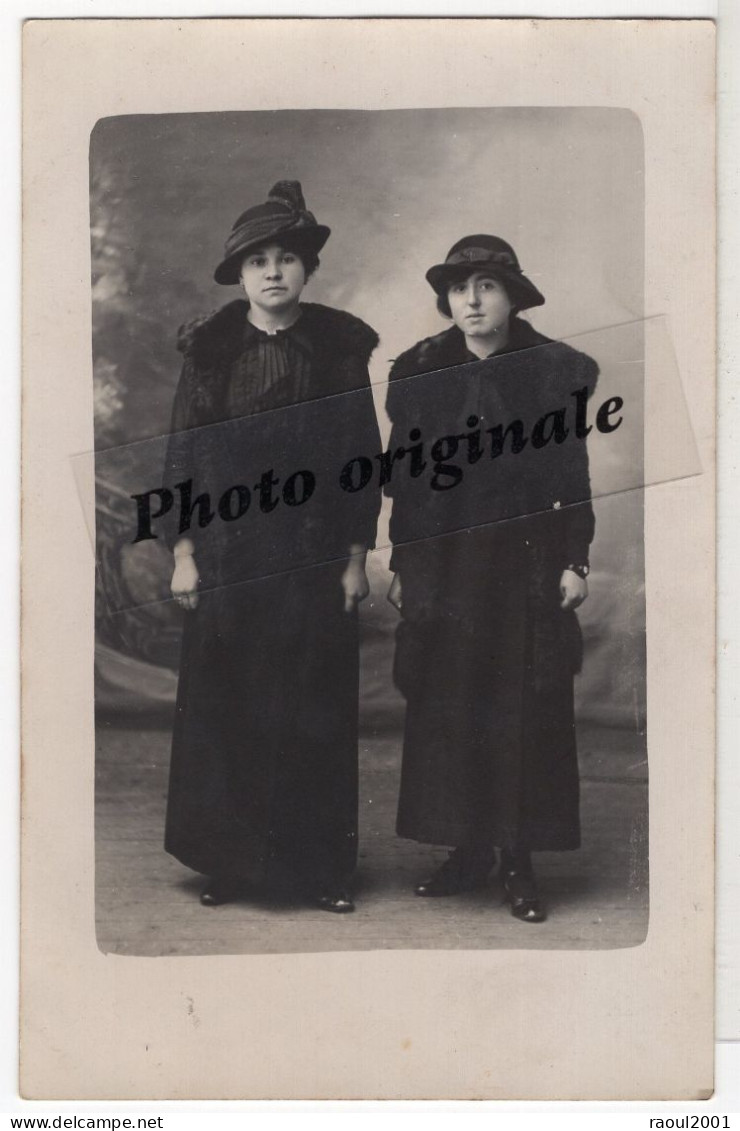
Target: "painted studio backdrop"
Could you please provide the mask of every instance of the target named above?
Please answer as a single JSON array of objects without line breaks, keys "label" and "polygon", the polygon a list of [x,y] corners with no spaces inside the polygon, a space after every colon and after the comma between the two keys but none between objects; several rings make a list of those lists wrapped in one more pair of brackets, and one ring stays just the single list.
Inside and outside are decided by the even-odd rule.
[{"label": "painted studio backdrop", "polygon": [[[98,122],[90,146],[93,345],[96,446],[99,452],[167,434],[181,358],[176,349],[177,328],[241,295],[212,281],[233,220],[279,180],[300,179],[309,209],[333,231],[303,298],[349,311],[372,325],[381,337],[370,366],[383,442],[390,428],[383,409],[389,365],[405,348],[447,327],[423,274],[464,234],[490,231],[513,244],[525,273],[545,295],[546,304],[524,315],[538,331],[597,357],[602,395],[620,394],[609,368],[639,355],[643,297],[643,143],[639,120],[621,110],[511,108],[438,110],[247,112],[117,117]],[[100,734],[129,736],[98,750],[99,767],[114,794],[132,734],[156,732],[162,771],[153,786],[147,851],[162,853],[157,800],[166,784],[167,733],[172,720],[183,613],[168,598],[172,559],[160,539],[137,551],[119,533],[130,498],[103,475],[98,485],[96,540],[100,573],[116,588],[115,613],[100,583],[97,604],[96,699]],[[624,748],[625,781],[639,763],[644,783],[645,627],[643,572],[643,492],[637,488],[642,451],[634,451],[635,481],[620,484],[608,465],[608,446],[590,448],[596,522],[588,600],[579,611],[586,656],[576,686],[578,722],[584,734],[598,727],[600,752]],[[386,752],[371,772],[384,774],[389,795],[396,791],[404,704],[391,679],[396,612],[387,601],[389,499],[384,500],[376,550],[368,559],[371,595],[361,606],[361,728],[368,741],[385,735]],[[239,949],[229,942],[182,941],[187,930],[150,944],[139,927],[124,930],[105,871],[111,861],[99,857],[98,938],[102,948],[127,953],[193,953]],[[600,938],[587,932],[568,946],[630,945],[644,938],[646,917],[630,930]],[[116,836],[103,796],[98,809],[98,845]],[[634,854],[645,856],[647,830],[633,828],[632,882],[641,886]],[[457,932],[456,941],[414,941],[414,945],[487,945]],[[285,938],[253,949],[302,949]],[[564,945],[528,937],[507,945]],[[355,945],[329,938],[314,949]]]}]

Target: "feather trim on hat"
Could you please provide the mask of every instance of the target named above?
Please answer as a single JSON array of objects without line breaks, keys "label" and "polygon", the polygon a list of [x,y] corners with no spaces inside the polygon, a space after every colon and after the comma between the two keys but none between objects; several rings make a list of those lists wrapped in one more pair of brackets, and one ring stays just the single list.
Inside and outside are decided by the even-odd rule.
[{"label": "feather trim on hat", "polygon": [[303,212],[307,211],[301,185],[299,181],[285,180],[280,180],[273,186],[268,195],[268,200],[286,204],[292,209],[297,212]]}]

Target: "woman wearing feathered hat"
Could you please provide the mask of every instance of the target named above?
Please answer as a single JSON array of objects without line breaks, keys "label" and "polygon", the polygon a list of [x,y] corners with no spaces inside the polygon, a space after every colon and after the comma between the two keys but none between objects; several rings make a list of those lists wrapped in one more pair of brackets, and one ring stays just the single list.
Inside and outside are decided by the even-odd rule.
[{"label": "woman wearing feathered hat", "polygon": [[[245,582],[238,557],[249,552],[249,532],[240,540],[239,523],[214,520],[202,531],[195,521],[184,535],[174,531],[172,594],[186,612],[169,785],[165,848],[179,860],[207,877],[200,902],[212,906],[245,896],[273,878],[289,876],[325,911],[352,911],[351,881],[357,854],[358,603],[368,594],[364,552],[373,545],[380,497],[368,489],[347,508],[327,514],[318,503],[264,515],[264,538],[283,539],[286,555],[265,575]],[[299,182],[279,181],[265,202],[243,212],[234,223],[214,278],[219,284],[241,286],[245,296],[181,330],[178,345],[185,358],[175,398],[167,465],[167,483],[210,481],[243,459],[244,436],[253,438],[256,417],[261,450],[286,449],[285,432],[274,434],[290,405],[289,434],[304,446],[326,442],[315,402],[327,397],[358,450],[378,450],[379,440],[368,375],[368,360],[379,339],[371,328],[349,313],[301,301],[304,285],[319,265],[318,254],[331,233],[306,208]],[[320,548],[307,568],[290,568],[288,540]],[[293,525],[281,529],[279,516],[285,513]],[[338,556],[321,546],[339,546]],[[260,502],[266,511],[278,504]]]},{"label": "woman wearing feathered hat", "polygon": [[[397,831],[401,836],[454,849],[438,870],[415,888],[420,897],[448,896],[486,885],[500,849],[500,874],[512,915],[528,923],[542,922],[546,911],[533,874],[532,851],[576,849],[580,842],[578,782],[573,703],[573,676],[580,663],[580,635],[574,610],[587,596],[588,555],[594,528],[585,443],[577,440],[540,449],[518,447],[470,469],[450,497],[462,515],[467,504],[464,484],[488,473],[492,487],[488,519],[442,537],[419,537],[418,509],[436,500],[409,477],[395,476],[385,490],[394,497],[391,525],[393,582],[388,597],[401,611],[394,672],[407,704]],[[420,437],[426,387],[440,391],[438,416],[458,411],[461,423],[431,422],[459,435],[447,437],[456,446],[467,429],[476,438],[491,424],[536,418],[593,391],[598,369],[591,359],[536,332],[518,313],[544,303],[542,294],[522,270],[512,246],[498,237],[482,234],[463,237],[426,276],[451,327],[402,354],[392,367],[387,406],[393,425],[392,450]],[[403,380],[484,359],[494,360],[454,375]]]}]

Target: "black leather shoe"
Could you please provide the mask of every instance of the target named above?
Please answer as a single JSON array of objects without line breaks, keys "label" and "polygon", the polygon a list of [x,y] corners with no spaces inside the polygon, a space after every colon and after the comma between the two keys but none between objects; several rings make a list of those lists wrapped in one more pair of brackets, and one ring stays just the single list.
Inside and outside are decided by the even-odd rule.
[{"label": "black leather shoe", "polygon": [[200,896],[200,901],[203,906],[214,907],[229,903],[239,898],[240,892],[237,886],[233,883],[213,876],[207,880],[202,889]]},{"label": "black leather shoe", "polygon": [[338,914],[346,914],[355,911],[355,905],[349,894],[345,892],[341,892],[333,894],[322,892],[316,898],[316,904],[320,909]]},{"label": "black leather shoe", "polygon": [[520,871],[510,868],[502,867],[501,875],[506,899],[510,906],[512,915],[525,922],[536,923],[546,921],[546,912],[539,895],[534,875],[531,871]]},{"label": "black leather shoe", "polygon": [[458,894],[485,886],[490,872],[495,862],[495,854],[483,856],[471,853],[458,847],[452,852],[448,858],[430,878],[421,882],[414,889],[416,895],[423,897],[444,897]]}]

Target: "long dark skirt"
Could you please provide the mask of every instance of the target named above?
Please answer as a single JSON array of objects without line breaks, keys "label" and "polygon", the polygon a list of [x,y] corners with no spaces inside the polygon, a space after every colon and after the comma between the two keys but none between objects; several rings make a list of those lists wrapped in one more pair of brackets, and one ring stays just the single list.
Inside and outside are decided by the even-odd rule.
[{"label": "long dark skirt", "polygon": [[340,579],[345,563],[333,563],[202,594],[198,610],[186,615],[171,762],[165,849],[194,870],[254,883],[265,881],[277,861],[310,884],[345,883],[355,867],[357,850],[358,627],[356,613],[346,614]]},{"label": "long dark skirt", "polygon": [[573,673],[579,662],[580,633],[575,615],[559,609],[560,568],[539,536],[538,524],[506,523],[404,548],[402,561],[403,617],[397,635],[396,680],[407,700],[402,772],[397,831],[402,836],[426,843],[559,850],[579,847],[579,790],[573,703]]}]

